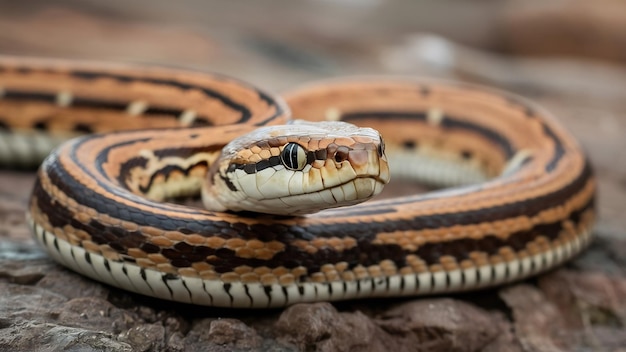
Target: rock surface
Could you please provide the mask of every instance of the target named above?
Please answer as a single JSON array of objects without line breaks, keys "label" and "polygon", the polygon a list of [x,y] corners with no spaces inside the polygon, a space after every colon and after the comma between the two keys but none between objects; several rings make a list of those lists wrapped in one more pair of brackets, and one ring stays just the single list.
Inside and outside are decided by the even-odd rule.
[{"label": "rock surface", "polygon": [[[560,2],[563,6],[544,11],[546,5],[525,3],[523,12],[508,2],[474,1],[462,3],[398,1],[331,2],[305,1],[300,7],[273,0],[244,8],[229,2],[192,2],[140,1],[131,3],[119,0],[106,2],[62,0],[51,4],[43,2],[0,4],[0,52],[8,53],[161,63],[226,73],[278,91],[316,78],[363,73],[397,73],[461,79],[500,86],[532,98],[550,109],[583,143],[593,161],[599,181],[599,220],[591,247],[573,262],[543,276],[495,289],[443,297],[366,300],[335,303],[300,304],[280,310],[232,310],[195,307],[143,297],[94,282],[57,265],[35,245],[24,222],[24,212],[34,173],[0,170],[0,351],[468,351],[626,351],[626,219],[622,214],[626,198],[626,111],[625,68],[578,60],[574,57],[596,57],[623,62],[623,16],[620,1],[602,0],[608,6],[594,6],[592,17],[581,16],[590,5],[578,0]],[[596,45],[572,49],[571,43],[553,35],[557,29],[551,19],[566,21],[571,34],[582,33],[593,26]],[[544,51],[555,43],[554,53],[572,55],[563,61],[511,59],[491,53],[506,48],[515,53],[552,54]],[[464,50],[455,43],[470,45],[475,49]],[[541,43],[529,39],[544,34]]]}]

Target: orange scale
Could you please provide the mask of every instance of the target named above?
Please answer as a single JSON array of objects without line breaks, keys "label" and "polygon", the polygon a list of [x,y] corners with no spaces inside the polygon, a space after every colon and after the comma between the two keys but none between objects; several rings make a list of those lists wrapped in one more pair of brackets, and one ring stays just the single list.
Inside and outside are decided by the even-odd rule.
[{"label": "orange scale", "polygon": [[165,231],[163,235],[169,239],[176,242],[181,242],[185,240],[186,237],[187,236],[177,231]]},{"label": "orange scale", "polygon": [[207,271],[209,270],[213,270],[214,268],[213,266],[205,262],[194,262],[196,263],[192,263],[191,267],[195,269],[196,271],[201,272]]},{"label": "orange scale", "polygon": [[311,280],[311,281],[321,283],[326,282],[326,276],[322,273],[321,273],[317,272],[319,273],[314,273],[310,276]]},{"label": "orange scale", "polygon": [[192,235],[186,235],[184,239],[184,242],[191,245],[204,245],[206,240],[206,237],[195,234],[190,234]]},{"label": "orange scale", "polygon": [[278,281],[277,277],[272,274],[265,274],[260,277],[260,282],[265,286],[276,284]]},{"label": "orange scale", "polygon": [[212,271],[206,271],[200,272],[200,277],[204,280],[217,280],[220,278],[219,274],[218,274],[211,270]]},{"label": "orange scale", "polygon": [[228,272],[230,273],[225,273],[220,276],[220,278],[224,283],[228,283],[239,282],[240,280],[240,275],[237,274],[232,272]]},{"label": "orange scale", "polygon": [[214,249],[218,249],[223,247],[225,245],[226,241],[225,239],[215,236],[216,237],[212,237],[206,238],[205,242],[207,246]]},{"label": "orange scale", "polygon": [[252,240],[247,241],[247,247],[251,249],[260,249],[265,247],[265,244],[261,241],[256,239],[252,239]]},{"label": "orange scale", "polygon": [[252,249],[248,248],[237,248],[235,252],[236,256],[243,258],[249,259],[250,258],[254,258],[256,251]]},{"label": "orange scale", "polygon": [[285,286],[292,285],[295,283],[295,279],[293,275],[289,274],[285,275],[280,276],[278,280],[279,284]]},{"label": "orange scale", "polygon": [[152,261],[150,259],[144,258],[137,258],[136,260],[136,264],[142,268],[146,269],[151,268],[156,268],[156,264]]},{"label": "orange scale", "polygon": [[170,263],[169,259],[168,259],[161,254],[157,253],[152,253],[154,254],[149,254],[148,253],[147,258],[153,262],[158,265],[160,264],[167,263],[169,264]]},{"label": "orange scale", "polygon": [[284,244],[278,241],[271,241],[266,244],[266,246],[269,250],[276,251],[280,251],[284,250],[285,246]]},{"label": "orange scale", "polygon": [[158,270],[167,273],[173,274],[177,274],[177,268],[173,267],[171,264],[167,263],[161,263],[156,265],[157,269]]},{"label": "orange scale", "polygon": [[253,269],[254,273],[261,275],[269,274],[273,271],[269,268],[264,266],[262,267],[258,267]]},{"label": "orange scale", "polygon": [[254,258],[265,260],[267,260],[272,259],[275,253],[275,252],[265,249],[261,249],[259,250],[255,250],[254,253]]},{"label": "orange scale", "polygon": [[161,236],[156,236],[158,237],[151,238],[149,242],[157,246],[164,248],[170,247],[174,245],[176,243],[171,240],[165,237]]},{"label": "orange scale", "polygon": [[147,257],[147,253],[140,249],[136,248],[130,248],[127,250],[127,254],[137,259],[138,258],[145,258]]},{"label": "orange scale", "polygon": [[283,267],[279,267],[277,268],[276,268],[271,271],[273,275],[277,276],[277,277],[288,274],[290,273],[289,269],[287,269]]},{"label": "orange scale", "polygon": [[244,283],[256,283],[260,281],[260,278],[258,274],[252,273],[245,273],[240,275],[241,281]]}]

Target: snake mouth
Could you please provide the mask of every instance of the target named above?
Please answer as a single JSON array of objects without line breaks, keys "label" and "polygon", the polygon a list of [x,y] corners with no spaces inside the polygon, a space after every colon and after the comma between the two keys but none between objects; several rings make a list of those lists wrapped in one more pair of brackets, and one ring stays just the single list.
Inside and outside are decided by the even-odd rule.
[{"label": "snake mouth", "polygon": [[[354,205],[370,199],[380,193],[387,182],[379,177],[370,175],[359,176],[340,184],[314,192],[303,193],[301,194],[278,198],[280,201],[288,206],[290,215],[305,215],[332,208]],[[314,208],[318,209],[312,210]]]},{"label": "snake mouth", "polygon": [[362,178],[367,179],[372,179],[381,184],[384,185],[388,184],[390,180],[389,181],[389,177],[382,177],[379,175],[364,175],[362,176],[358,176],[354,179],[358,179]]}]

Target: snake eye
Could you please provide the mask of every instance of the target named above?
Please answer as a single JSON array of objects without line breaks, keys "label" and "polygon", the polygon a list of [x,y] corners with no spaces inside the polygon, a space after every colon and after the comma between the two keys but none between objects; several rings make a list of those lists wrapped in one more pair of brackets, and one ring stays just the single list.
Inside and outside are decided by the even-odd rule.
[{"label": "snake eye", "polygon": [[378,148],[378,153],[380,157],[383,157],[385,150],[385,146],[384,141],[381,136]]},{"label": "snake eye", "polygon": [[307,157],[306,152],[304,148],[298,144],[293,142],[287,144],[283,149],[280,155],[282,163],[287,169],[294,170],[302,170],[305,166],[307,162]]}]

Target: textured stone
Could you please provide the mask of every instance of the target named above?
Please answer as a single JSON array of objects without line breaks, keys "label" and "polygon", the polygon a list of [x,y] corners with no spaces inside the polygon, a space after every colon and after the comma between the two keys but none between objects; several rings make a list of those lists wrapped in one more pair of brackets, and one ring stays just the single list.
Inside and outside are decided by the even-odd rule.
[{"label": "textured stone", "polygon": [[95,297],[85,297],[69,300],[57,309],[53,310],[52,313],[60,324],[68,326],[79,327],[90,330],[105,331],[111,333],[118,333],[132,326],[138,322],[136,316],[132,313],[114,306],[109,302],[103,299]]},{"label": "textured stone", "polygon": [[583,329],[589,325],[598,326],[619,330],[626,321],[626,302],[624,298],[626,294],[626,279],[618,276],[611,277],[599,272],[577,272],[569,270],[559,270],[547,275],[540,277],[538,281],[539,287],[547,298],[551,302],[559,309],[568,327],[572,329]]},{"label": "textured stone", "polygon": [[70,299],[84,297],[90,297],[106,299],[109,293],[108,287],[97,282],[63,268],[57,265],[46,273],[36,284],[37,287],[43,288],[62,295]]},{"label": "textured stone", "polygon": [[260,345],[262,339],[256,332],[256,331],[237,319],[220,319],[218,320],[213,320],[210,325],[208,336],[211,342],[220,345],[231,345],[237,348],[251,349],[256,348]]},{"label": "textured stone", "polygon": [[570,351],[572,347],[577,341],[570,340],[564,336],[565,324],[556,306],[549,302],[541,292],[532,286],[526,285],[517,285],[500,291],[500,295],[512,311],[516,335],[520,343],[524,350],[533,351]]},{"label": "textured stone", "polygon": [[410,348],[414,346],[417,351],[479,351],[493,342],[504,332],[510,329],[508,322],[498,316],[464,302],[450,299],[423,299],[409,302],[395,307],[383,313],[381,318],[377,320],[382,329],[392,335],[401,342],[401,348]]},{"label": "textured stone", "polygon": [[116,341],[112,335],[101,332],[88,331],[83,329],[67,327],[54,324],[44,323],[38,323],[31,321],[20,323],[0,330],[0,351],[22,352],[43,351],[93,352],[110,351],[130,352],[134,350],[130,345],[122,342]]},{"label": "textured stone", "polygon": [[360,312],[348,313],[339,313],[330,303],[318,303],[314,304],[298,304],[288,308],[282,313],[275,325],[276,330],[279,335],[278,340],[285,343],[295,345],[299,350],[316,351],[375,351],[384,349],[382,342],[385,333],[374,324],[372,320]]},{"label": "textured stone", "polygon": [[121,339],[133,347],[134,350],[140,352],[164,350],[165,344],[165,330],[163,326],[159,324],[140,324],[142,325],[134,326],[121,335]]}]

